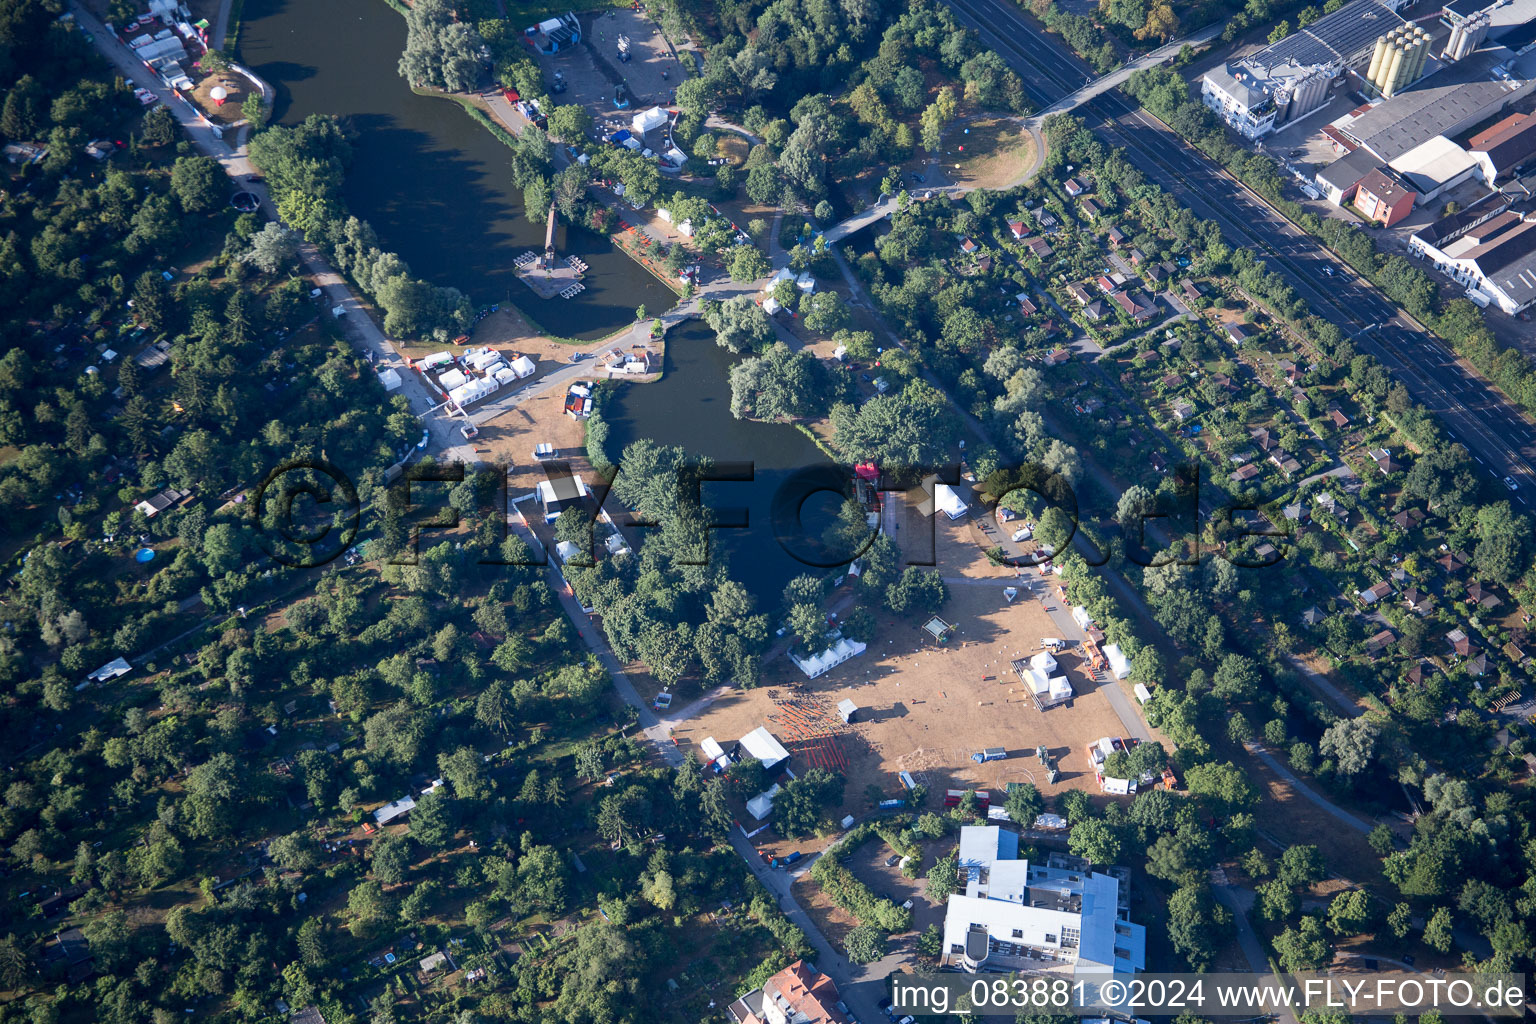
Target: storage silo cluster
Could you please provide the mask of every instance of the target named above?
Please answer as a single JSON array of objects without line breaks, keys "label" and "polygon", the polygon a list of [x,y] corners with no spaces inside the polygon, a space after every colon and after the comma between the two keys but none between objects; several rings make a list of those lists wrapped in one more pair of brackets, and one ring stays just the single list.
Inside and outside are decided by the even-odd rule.
[{"label": "storage silo cluster", "polygon": [[1366,76],[1371,85],[1384,97],[1390,97],[1420,76],[1429,52],[1431,36],[1418,26],[1410,24],[1398,27],[1378,38]]},{"label": "storage silo cluster", "polygon": [[1475,51],[1485,39],[1491,23],[1491,12],[1484,11],[1465,19],[1457,20],[1443,50],[1443,59],[1450,61],[1457,61]]}]

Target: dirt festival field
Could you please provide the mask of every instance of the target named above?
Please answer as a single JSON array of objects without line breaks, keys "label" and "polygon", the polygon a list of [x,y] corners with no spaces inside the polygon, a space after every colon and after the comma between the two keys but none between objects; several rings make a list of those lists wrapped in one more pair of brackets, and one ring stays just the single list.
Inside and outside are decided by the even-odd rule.
[{"label": "dirt festival field", "polygon": [[[1016,581],[1011,571],[991,566],[967,537],[969,529],[945,523],[937,529],[938,560],[952,596],[941,613],[957,630],[946,645],[936,645],[911,621],[885,619],[867,652],[809,681],[784,658],[773,659],[766,684],[751,690],[728,689],[672,729],[679,747],[702,758],[701,741],[711,736],[726,748],[758,726],[766,726],[790,751],[797,772],[817,764],[846,768],[844,814],[866,811],[865,788],[872,783],[893,797],[902,791],[896,773],[905,769],[930,790],[929,808],[941,806],[944,788],[988,789],[1000,804],[1006,782],[1032,782],[1048,797],[1073,789],[1099,792],[1084,747],[1101,736],[1123,736],[1124,727],[1098,687],[1120,684],[1093,682],[1075,648],[1056,655],[1077,694],[1069,703],[1038,711],[1009,663],[1041,651],[1040,638],[1060,634],[1042,604],[1022,590],[1010,605],[1003,588]],[[1056,784],[1049,783],[1034,750],[1043,743],[1054,757],[1060,774]],[[1004,747],[1009,758],[978,765],[969,758],[984,747]],[[841,724],[835,706],[846,697],[860,707],[851,726]]]}]

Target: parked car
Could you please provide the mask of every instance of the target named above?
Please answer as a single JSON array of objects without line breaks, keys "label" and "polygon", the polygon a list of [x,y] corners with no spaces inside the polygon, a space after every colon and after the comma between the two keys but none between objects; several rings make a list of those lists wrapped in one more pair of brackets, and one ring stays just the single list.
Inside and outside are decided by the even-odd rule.
[{"label": "parked car", "polygon": [[903,910],[912,910],[914,906],[914,900],[911,898],[907,898],[901,905]]},{"label": "parked car", "polygon": [[885,864],[886,867],[892,867],[898,864],[900,860],[900,855],[894,854],[886,859]]}]

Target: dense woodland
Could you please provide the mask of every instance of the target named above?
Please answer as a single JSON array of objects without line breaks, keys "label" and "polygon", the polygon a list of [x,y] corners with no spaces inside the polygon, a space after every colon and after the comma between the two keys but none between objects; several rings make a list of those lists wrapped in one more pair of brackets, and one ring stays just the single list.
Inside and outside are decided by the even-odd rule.
[{"label": "dense woodland", "polygon": [[[7,515],[0,728],[8,759],[0,831],[6,899],[0,902],[0,1020],[168,1022],[185,1014],[256,1021],[314,1004],[329,1023],[412,1019],[602,1022],[715,1019],[702,992],[741,992],[810,948],[722,839],[732,803],[763,788],[751,761],[723,776],[655,767],[523,542],[503,536],[488,476],[415,491],[460,513],[456,533],[427,532],[385,476],[420,428],[309,300],[295,260],[302,233],[375,300],[392,334],[444,338],[474,315],[469,297],[418,280],[339,201],[350,145],[333,119],[264,129],[251,144],[288,227],[231,211],[221,170],[182,141],[164,110],[144,111],[49,0],[0,1],[0,136],[47,147],[45,158],[11,169],[0,204],[5,350],[0,360],[0,509]],[[1173,743],[1138,749],[1118,771],[1178,770],[1185,793],[1146,792],[1127,804],[1065,797],[1073,853],[1145,870],[1153,924],[1191,967],[1208,966],[1233,922],[1205,880],[1216,863],[1259,886],[1258,920],[1283,968],[1322,966],[1338,941],[1369,933],[1501,969],[1529,969],[1536,911],[1536,838],[1519,726],[1496,741],[1487,702],[1528,681],[1511,665],[1478,690],[1462,664],[1413,684],[1407,668],[1438,634],[1392,609],[1405,646],[1389,659],[1363,657],[1363,627],[1341,601],[1313,634],[1294,625],[1300,599],[1275,600],[1226,561],[1098,569],[1067,555],[1063,583],[1134,659],[1133,679],[1156,687],[1148,712]],[[1444,542],[1518,602],[1532,593],[1529,523],[1502,504],[1406,391],[1255,261],[1154,188],[1078,123],[1058,119],[1042,180],[1008,194],[906,204],[868,251],[797,247],[791,265],[823,274],[846,258],[907,346],[879,354],[890,392],[861,402],[848,376],[777,345],[758,305],[725,303],[705,310],[721,344],[743,356],[731,376],[732,411],[763,420],[824,420],[836,455],[896,468],[939,462],[967,429],[981,432],[967,457],[989,495],[1038,515],[1042,540],[1123,554],[1122,530],[1189,497],[1179,477],[1126,466],[1126,452],[1235,455],[1248,420],[1288,402],[1207,400],[1212,448],[1197,447],[1151,407],[1103,430],[1075,405],[1142,402],[1086,376],[1060,401],[1061,371],[1041,368],[1067,314],[1022,314],[1009,296],[1024,288],[1041,300],[1091,271],[1098,236],[1060,190],[1066,162],[1090,168],[1134,245],[1188,262],[1224,303],[1241,293],[1262,307],[1271,335],[1302,338],[1314,358],[1306,383],[1381,421],[1373,438],[1414,449],[1400,475],[1344,499],[1360,521],[1381,522],[1410,502],[1435,516],[1409,533],[1352,528],[1350,555],[1325,528],[1297,539],[1288,583],[1344,594]],[[715,189],[831,217],[852,177],[884,174],[969,106],[1015,113],[1023,90],[940,5],[733,4],[666,4],[663,22],[707,41],[703,72],[680,91],[681,136],[705,173],[708,112],[722,106],[763,137],[740,174],[713,169]],[[614,496],[656,527],[633,555],[565,567],[577,597],[600,613],[614,651],[645,663],[661,684],[756,683],[766,658],[824,643],[829,579],[805,574],[776,594],[750,594],[718,557],[699,559],[700,510],[676,484],[698,470],[686,452],[646,442],[612,453],[601,411],[589,423],[589,453],[599,470],[621,463]],[[1405,791],[1423,809],[1411,834],[1372,833],[1380,874],[1314,912],[1301,902],[1332,866],[1307,842],[1265,853],[1261,792],[1242,766],[1255,736],[1334,800],[1380,812]],[[348,556],[302,571],[245,503],[268,468],[291,458],[330,460],[353,478],[364,525]],[[416,3],[400,71],[411,83],[457,90],[486,52],[501,82],[540,97],[544,83],[495,5]],[[653,166],[608,146],[585,168],[556,170],[555,141],[578,145],[589,125],[580,109],[550,104],[549,128],[506,137],[528,205],[604,229],[587,175],[619,178],[643,201],[663,192]],[[938,575],[908,566],[852,504],[823,543],[863,552],[846,634],[870,637],[876,614],[930,615],[947,597]],[[816,882],[861,923],[848,937],[849,959],[872,961],[910,920],[826,857]],[[842,782],[807,771],[779,804],[787,835],[827,834]],[[1343,720],[1311,691],[1285,655],[1303,641],[1377,709]],[[908,851],[976,817],[975,799],[944,815],[925,809],[848,837]],[[839,300],[784,295],[811,327],[868,361],[878,348]],[[1007,222],[1042,207],[1069,226],[1074,243],[1048,264],[1011,243]],[[763,255],[709,225],[696,194],[666,199],[696,219],[742,281],[762,276]],[[1474,354],[1488,342],[1383,262],[1372,266]],[[1182,368],[1237,370],[1245,354],[1183,327]],[[450,987],[421,979],[416,962],[439,949],[484,979]],[[372,809],[412,794],[410,823],[365,833]],[[1215,522],[1190,529],[1229,555],[1254,547]],[[1472,626],[1428,566],[1416,577],[1448,595],[1432,623]],[[1122,4],[1113,17],[1132,38],[1163,15]],[[952,856],[926,869],[931,899],[954,890]],[[589,541],[593,522],[569,512],[555,524],[559,540]],[[123,678],[81,686],[87,673],[121,655],[134,665]],[[1059,499],[1070,483],[1076,506],[1018,500],[1023,482]],[[981,239],[995,259],[957,261],[959,236]],[[1027,788],[1007,799],[1019,819],[1045,807]],[[133,506],[169,487],[180,493],[151,518]],[[103,163],[83,152],[98,137],[124,143]],[[1119,320],[1095,331],[1121,345],[1135,329]],[[1107,571],[1136,585],[1134,602],[1109,586]],[[1187,541],[1170,534],[1148,544],[1177,553]],[[1504,355],[1516,392],[1530,374]],[[1510,632],[1485,624],[1490,650]]]}]

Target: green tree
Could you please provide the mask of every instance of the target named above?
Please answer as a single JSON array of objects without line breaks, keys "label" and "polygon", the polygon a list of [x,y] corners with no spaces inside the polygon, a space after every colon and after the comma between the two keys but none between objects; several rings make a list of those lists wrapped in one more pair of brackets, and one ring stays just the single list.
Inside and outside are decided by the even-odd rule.
[{"label": "green tree", "polygon": [[845,937],[845,951],[850,962],[858,964],[872,963],[882,958],[886,952],[886,935],[879,927],[872,923],[863,923],[850,930]]},{"label": "green tree", "polygon": [[1442,953],[1448,953],[1454,944],[1452,932],[1452,916],[1448,907],[1440,906],[1435,909],[1428,919],[1423,934],[1425,944]]},{"label": "green tree", "polygon": [[228,187],[226,176],[216,161],[206,156],[178,157],[173,165],[170,178],[171,189],[185,211],[195,214],[224,206]]},{"label": "green tree", "polygon": [[926,874],[925,893],[928,899],[936,905],[944,905],[950,895],[960,891],[961,885],[958,867],[958,853],[952,850],[951,853],[938,860],[931,866]]},{"label": "green tree", "polygon": [[1186,959],[1193,970],[1202,971],[1213,961],[1216,952],[1225,941],[1233,922],[1231,912],[1215,902],[1207,885],[1191,884],[1178,889],[1168,901],[1168,926],[1169,938],[1175,951]]},{"label": "green tree", "polygon": [[1296,927],[1289,927],[1273,940],[1275,953],[1283,970],[1290,973],[1321,969],[1328,961],[1331,953],[1321,918],[1315,915],[1304,915]]},{"label": "green tree", "polygon": [[1092,865],[1113,865],[1119,856],[1121,845],[1119,837],[1103,819],[1087,818],[1072,825],[1069,837],[1069,848],[1074,855],[1087,859]]},{"label": "green tree", "polygon": [[410,834],[417,841],[431,849],[446,849],[455,834],[454,811],[451,801],[443,795],[440,789],[417,798],[410,816]]}]

